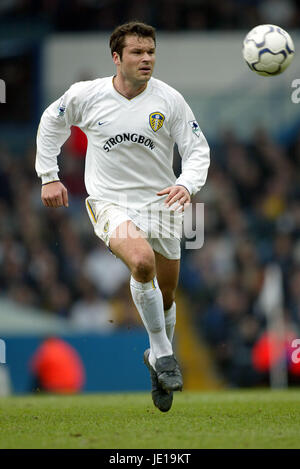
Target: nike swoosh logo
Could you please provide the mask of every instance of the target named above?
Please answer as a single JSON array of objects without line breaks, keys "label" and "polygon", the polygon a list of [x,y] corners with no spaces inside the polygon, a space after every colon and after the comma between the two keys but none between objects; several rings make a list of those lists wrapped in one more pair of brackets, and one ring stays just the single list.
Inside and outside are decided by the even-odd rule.
[{"label": "nike swoosh logo", "polygon": [[104,121],[106,122],[100,122],[99,120],[98,125],[102,126],[100,125],[102,125],[108,122]]}]

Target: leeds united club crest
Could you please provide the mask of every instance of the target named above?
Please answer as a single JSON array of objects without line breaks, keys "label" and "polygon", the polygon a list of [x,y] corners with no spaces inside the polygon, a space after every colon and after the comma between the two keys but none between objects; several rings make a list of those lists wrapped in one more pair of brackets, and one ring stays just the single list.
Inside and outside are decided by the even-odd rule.
[{"label": "leeds united club crest", "polygon": [[157,132],[163,125],[165,118],[165,117],[162,113],[158,112],[154,112],[150,114],[149,118],[149,122],[151,127],[154,132]]}]

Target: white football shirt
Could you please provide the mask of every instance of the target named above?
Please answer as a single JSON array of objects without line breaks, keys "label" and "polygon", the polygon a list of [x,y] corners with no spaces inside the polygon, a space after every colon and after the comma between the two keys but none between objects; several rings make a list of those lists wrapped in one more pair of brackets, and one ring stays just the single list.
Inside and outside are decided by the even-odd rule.
[{"label": "white football shirt", "polygon": [[[145,90],[133,99],[129,100],[117,92],[113,85],[113,76],[94,80],[75,83],[63,96],[48,107],[42,115],[37,137],[36,171],[44,184],[58,179],[58,169],[57,158],[63,144],[70,135],[70,127],[75,124],[86,134],[88,141],[85,170],[85,183],[88,194],[93,199],[119,203],[121,194],[125,196],[128,206],[137,210],[154,203],[160,203],[162,198],[156,195],[160,190],[174,184],[184,185],[193,196],[205,184],[209,163],[209,148],[206,140],[198,125],[190,108],[180,93],[160,80],[154,78],[150,79]],[[173,148],[176,141],[182,160],[182,172],[177,181],[172,168],[173,160]]]}]

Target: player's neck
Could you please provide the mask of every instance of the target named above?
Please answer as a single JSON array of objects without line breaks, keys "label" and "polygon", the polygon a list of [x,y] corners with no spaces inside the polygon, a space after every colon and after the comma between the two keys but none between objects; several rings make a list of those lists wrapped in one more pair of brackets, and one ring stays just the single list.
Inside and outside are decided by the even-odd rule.
[{"label": "player's neck", "polygon": [[128,99],[131,99],[135,97],[141,93],[146,89],[148,82],[145,83],[141,85],[137,84],[136,86],[132,83],[126,81],[118,75],[117,75],[113,77],[113,85],[117,92]]}]

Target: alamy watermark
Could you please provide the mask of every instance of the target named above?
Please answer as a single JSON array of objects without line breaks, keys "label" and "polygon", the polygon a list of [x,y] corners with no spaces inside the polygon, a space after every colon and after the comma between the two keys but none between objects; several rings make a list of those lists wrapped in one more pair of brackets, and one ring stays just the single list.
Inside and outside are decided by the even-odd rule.
[{"label": "alamy watermark", "polygon": [[298,338],[296,339],[294,339],[291,344],[291,347],[295,349],[292,353],[291,358],[292,362],[295,364],[296,364],[300,363],[300,339]]},{"label": "alamy watermark", "polygon": [[294,104],[298,104],[300,101],[300,79],[298,78],[297,78],[293,80],[291,86],[293,88],[295,88],[291,95],[291,100]]},{"label": "alamy watermark", "polygon": [[0,79],[0,103],[6,103],[6,85],[4,80]]},{"label": "alamy watermark", "polygon": [[0,339],[0,364],[5,364],[6,362],[6,345],[4,340],[2,339]]},{"label": "alamy watermark", "polygon": [[143,237],[153,239],[157,238],[166,239],[185,239],[185,249],[200,249],[204,243],[204,204],[200,203],[180,205],[175,202],[172,207],[167,207],[162,203],[153,203],[141,209],[132,210],[125,194],[119,194],[117,204],[118,210],[123,212],[134,224],[125,223],[121,223],[115,227],[120,215],[116,214],[115,220],[113,214],[106,216],[105,211],[102,216],[101,210],[96,201],[89,198],[87,202],[88,211],[93,224],[97,224],[97,230],[101,232],[102,237],[109,239],[116,237],[120,239],[124,239],[128,237],[134,238]]}]

